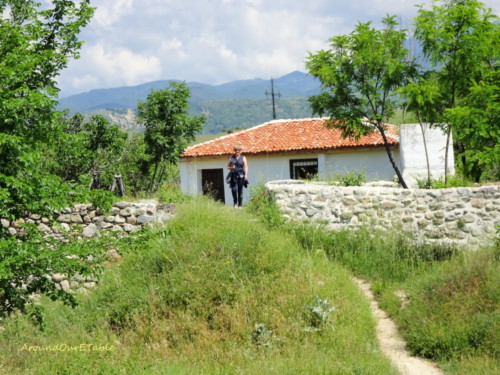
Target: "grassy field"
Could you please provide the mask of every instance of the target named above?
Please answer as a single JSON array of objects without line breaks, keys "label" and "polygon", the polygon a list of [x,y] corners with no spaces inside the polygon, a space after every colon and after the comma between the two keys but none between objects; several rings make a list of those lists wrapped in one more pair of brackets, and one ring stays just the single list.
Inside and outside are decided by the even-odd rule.
[{"label": "grassy field", "polygon": [[334,267],[341,265],[357,276],[370,281],[381,305],[397,323],[411,353],[435,361],[447,374],[460,375],[500,374],[500,249],[498,241],[495,246],[474,251],[430,244],[417,245],[409,236],[395,229],[392,233],[374,231],[367,227],[358,231],[345,231],[331,232],[318,225],[291,223],[284,223],[277,209],[264,191],[255,191],[253,199],[248,209],[258,214],[267,227],[278,228],[295,236],[302,248],[311,253],[324,252]]},{"label": "grassy field", "polygon": [[458,251],[450,247],[427,245],[416,246],[401,234],[374,234],[367,231],[329,233],[320,229],[307,226],[300,226],[294,230],[301,243],[312,251],[319,249],[325,252],[331,260],[345,266],[359,276],[370,280],[382,306],[398,324],[412,354],[438,362],[441,368],[449,374],[500,374],[500,252],[498,247],[479,250],[474,252]]},{"label": "grassy field", "polygon": [[370,280],[382,306],[398,324],[412,354],[436,361],[447,374],[500,374],[500,252],[498,247],[479,250],[474,252],[460,251],[452,248],[432,245],[416,245],[404,235],[396,233],[373,233],[366,229],[358,232],[329,232],[307,226],[297,228],[295,232],[301,243],[311,250],[321,248],[334,263],[342,264],[359,276]]},{"label": "grassy field", "polygon": [[189,200],[180,204],[174,221],[121,245],[122,261],[107,265],[99,287],[87,295],[79,295],[80,305],[75,309],[44,299],[40,301],[46,310],[47,329],[42,333],[26,316],[17,316],[1,322],[0,347],[0,374],[271,374],[397,374],[379,351],[368,303],[350,279],[354,275],[370,281],[380,304],[397,323],[411,353],[434,360],[447,375],[500,374],[500,250],[498,246],[471,252],[429,244],[415,245],[411,238],[399,232],[377,233],[370,230],[329,232],[320,226],[285,223],[266,192],[254,188],[252,202],[243,210],[235,210],[204,200]]},{"label": "grassy field", "polygon": [[255,216],[241,210],[234,210],[206,201],[195,201],[180,205],[176,218],[165,227],[143,236],[123,249],[123,257],[120,262],[108,265],[98,288],[87,296],[79,296],[80,306],[74,309],[46,300],[41,301],[46,310],[47,330],[41,333],[25,316],[13,317],[2,323],[4,327],[0,339],[0,373],[14,374],[310,374],[397,374],[386,359],[379,353],[369,306],[350,279],[350,272],[329,260],[324,250],[305,251],[294,235],[278,230],[266,229]]}]

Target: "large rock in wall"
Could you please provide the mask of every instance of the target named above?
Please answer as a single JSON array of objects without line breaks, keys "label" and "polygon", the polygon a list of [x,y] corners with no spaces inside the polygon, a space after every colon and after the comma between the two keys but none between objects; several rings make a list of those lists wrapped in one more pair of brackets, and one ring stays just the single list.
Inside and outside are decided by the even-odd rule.
[{"label": "large rock in wall", "polygon": [[419,240],[453,243],[466,246],[475,246],[493,242],[496,237],[496,227],[500,226],[500,186],[489,186],[473,188],[454,188],[435,190],[390,188],[386,187],[340,187],[307,183],[299,181],[274,181],[266,184],[266,188],[274,195],[276,202],[285,218],[320,221],[325,223],[330,230],[356,228],[367,225],[376,229],[389,230],[400,229],[411,233]]}]

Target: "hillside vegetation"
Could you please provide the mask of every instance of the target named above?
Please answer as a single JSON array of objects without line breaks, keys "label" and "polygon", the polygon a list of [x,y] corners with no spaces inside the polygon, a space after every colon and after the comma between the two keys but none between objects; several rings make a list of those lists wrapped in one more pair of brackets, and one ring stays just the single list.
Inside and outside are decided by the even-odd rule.
[{"label": "hillside vegetation", "polygon": [[[279,231],[266,229],[252,215],[204,201],[181,205],[173,221],[122,249],[125,255],[121,263],[112,265],[106,270],[100,286],[90,296],[80,296],[81,305],[73,310],[60,304],[42,300],[47,309],[47,329],[42,334],[24,315],[7,320],[0,341],[2,356],[0,370],[10,374],[227,374],[231,373],[254,374],[397,374],[380,354],[374,332],[374,324],[368,305],[352,282],[346,270],[331,263],[323,251],[305,252],[293,237]],[[80,344],[93,344],[96,350],[85,349],[37,351],[36,347],[80,348]]]},{"label": "hillside vegetation", "polygon": [[474,251],[429,243],[416,244],[412,237],[396,229],[390,233],[377,231],[369,227],[359,230],[329,231],[320,224],[296,223],[285,223],[276,206],[261,187],[256,187],[252,201],[248,208],[259,215],[268,227],[277,228],[294,235],[304,249],[310,252],[324,252],[334,265],[340,265],[347,268],[355,275],[371,282],[374,291],[382,306],[396,322],[412,355],[429,359],[437,363],[446,374],[461,375],[479,375],[500,373],[500,275],[500,240],[492,247]]},{"label": "hillside vegetation", "polygon": [[[190,115],[197,115],[204,114],[207,120],[199,134],[215,134],[227,129],[231,129],[236,127],[243,128],[247,128],[273,120],[272,104],[270,99],[264,99],[244,98],[242,99],[230,99],[214,101],[200,102],[191,102],[189,111]],[[134,108],[108,108],[83,112],[86,116],[101,115],[111,122],[119,125],[121,129],[131,133],[145,130],[137,121]],[[281,98],[277,100],[276,109],[276,113],[277,119],[303,118],[311,117],[311,111],[306,97],[297,97],[293,98]]]}]

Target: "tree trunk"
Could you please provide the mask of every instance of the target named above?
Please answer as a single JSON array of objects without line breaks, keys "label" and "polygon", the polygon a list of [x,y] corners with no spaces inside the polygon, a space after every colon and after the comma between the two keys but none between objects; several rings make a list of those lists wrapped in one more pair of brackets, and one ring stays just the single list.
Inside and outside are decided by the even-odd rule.
[{"label": "tree trunk", "polygon": [[452,126],[448,125],[447,133],[447,137],[445,151],[445,167],[444,165],[445,176],[444,183],[446,188],[448,185],[448,159],[449,147],[451,132],[451,127]]},{"label": "tree trunk", "polygon": [[424,126],[421,120],[419,115],[417,115],[419,119],[419,122],[422,134],[424,147],[426,160],[427,170],[427,182],[430,188],[431,175],[430,170],[430,165],[428,151],[426,140],[425,132],[424,130]]},{"label": "tree trunk", "polygon": [[162,165],[159,173],[158,178],[154,186],[154,192],[156,192],[158,190],[159,186],[160,185],[163,178],[164,173],[165,169],[165,165]]},{"label": "tree trunk", "polygon": [[150,183],[148,189],[148,193],[151,193],[153,188],[157,173],[158,166],[159,162],[156,162],[153,175]]},{"label": "tree trunk", "polygon": [[396,173],[397,176],[400,184],[401,184],[403,188],[408,189],[408,187],[405,181],[404,180],[402,175],[393,158],[391,150],[386,137],[385,132],[381,124],[378,128],[382,136],[384,141],[384,145],[391,164]]}]

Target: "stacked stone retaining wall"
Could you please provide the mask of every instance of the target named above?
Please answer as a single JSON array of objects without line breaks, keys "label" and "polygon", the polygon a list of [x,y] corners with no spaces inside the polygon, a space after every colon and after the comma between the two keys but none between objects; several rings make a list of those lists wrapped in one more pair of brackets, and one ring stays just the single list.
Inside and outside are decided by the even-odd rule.
[{"label": "stacked stone retaining wall", "polygon": [[17,235],[22,233],[23,224],[28,223],[33,223],[45,234],[58,239],[63,240],[70,236],[72,229],[77,228],[81,228],[81,237],[89,238],[100,236],[101,232],[107,231],[133,233],[142,229],[149,224],[156,222],[162,222],[172,217],[175,211],[175,204],[159,204],[151,202],[142,203],[122,202],[114,202],[112,209],[108,212],[103,212],[89,204],[81,204],[58,211],[54,211],[54,215],[49,218],[34,214],[11,222],[4,219],[1,220],[1,225],[9,231],[13,235]]},{"label": "stacked stone retaining wall", "polygon": [[454,188],[434,190],[420,189],[407,189],[384,187],[338,187],[290,180],[269,182],[265,186],[273,195],[285,218],[292,220],[297,219],[324,222],[330,230],[358,228],[364,225],[383,230],[400,230],[411,232],[417,240],[443,242],[475,247],[493,242],[497,236],[496,231],[500,224],[500,186],[488,186],[473,188]]},{"label": "stacked stone retaining wall", "polygon": [[[34,214],[12,221],[1,219],[1,225],[13,235],[23,235],[23,224],[30,223],[35,224],[42,233],[60,241],[68,241],[72,238],[94,238],[109,232],[122,235],[139,231],[152,223],[163,222],[173,217],[176,208],[174,204],[158,204],[154,202],[115,202],[110,212],[102,212],[89,204],[81,204],[54,212],[52,217],[44,217]],[[71,280],[64,274],[54,274],[50,276],[58,289],[62,289],[66,291],[78,289],[91,289],[97,285],[98,279],[91,277],[77,276]],[[107,250],[107,256],[112,259],[116,259],[120,257],[116,249]]]}]

